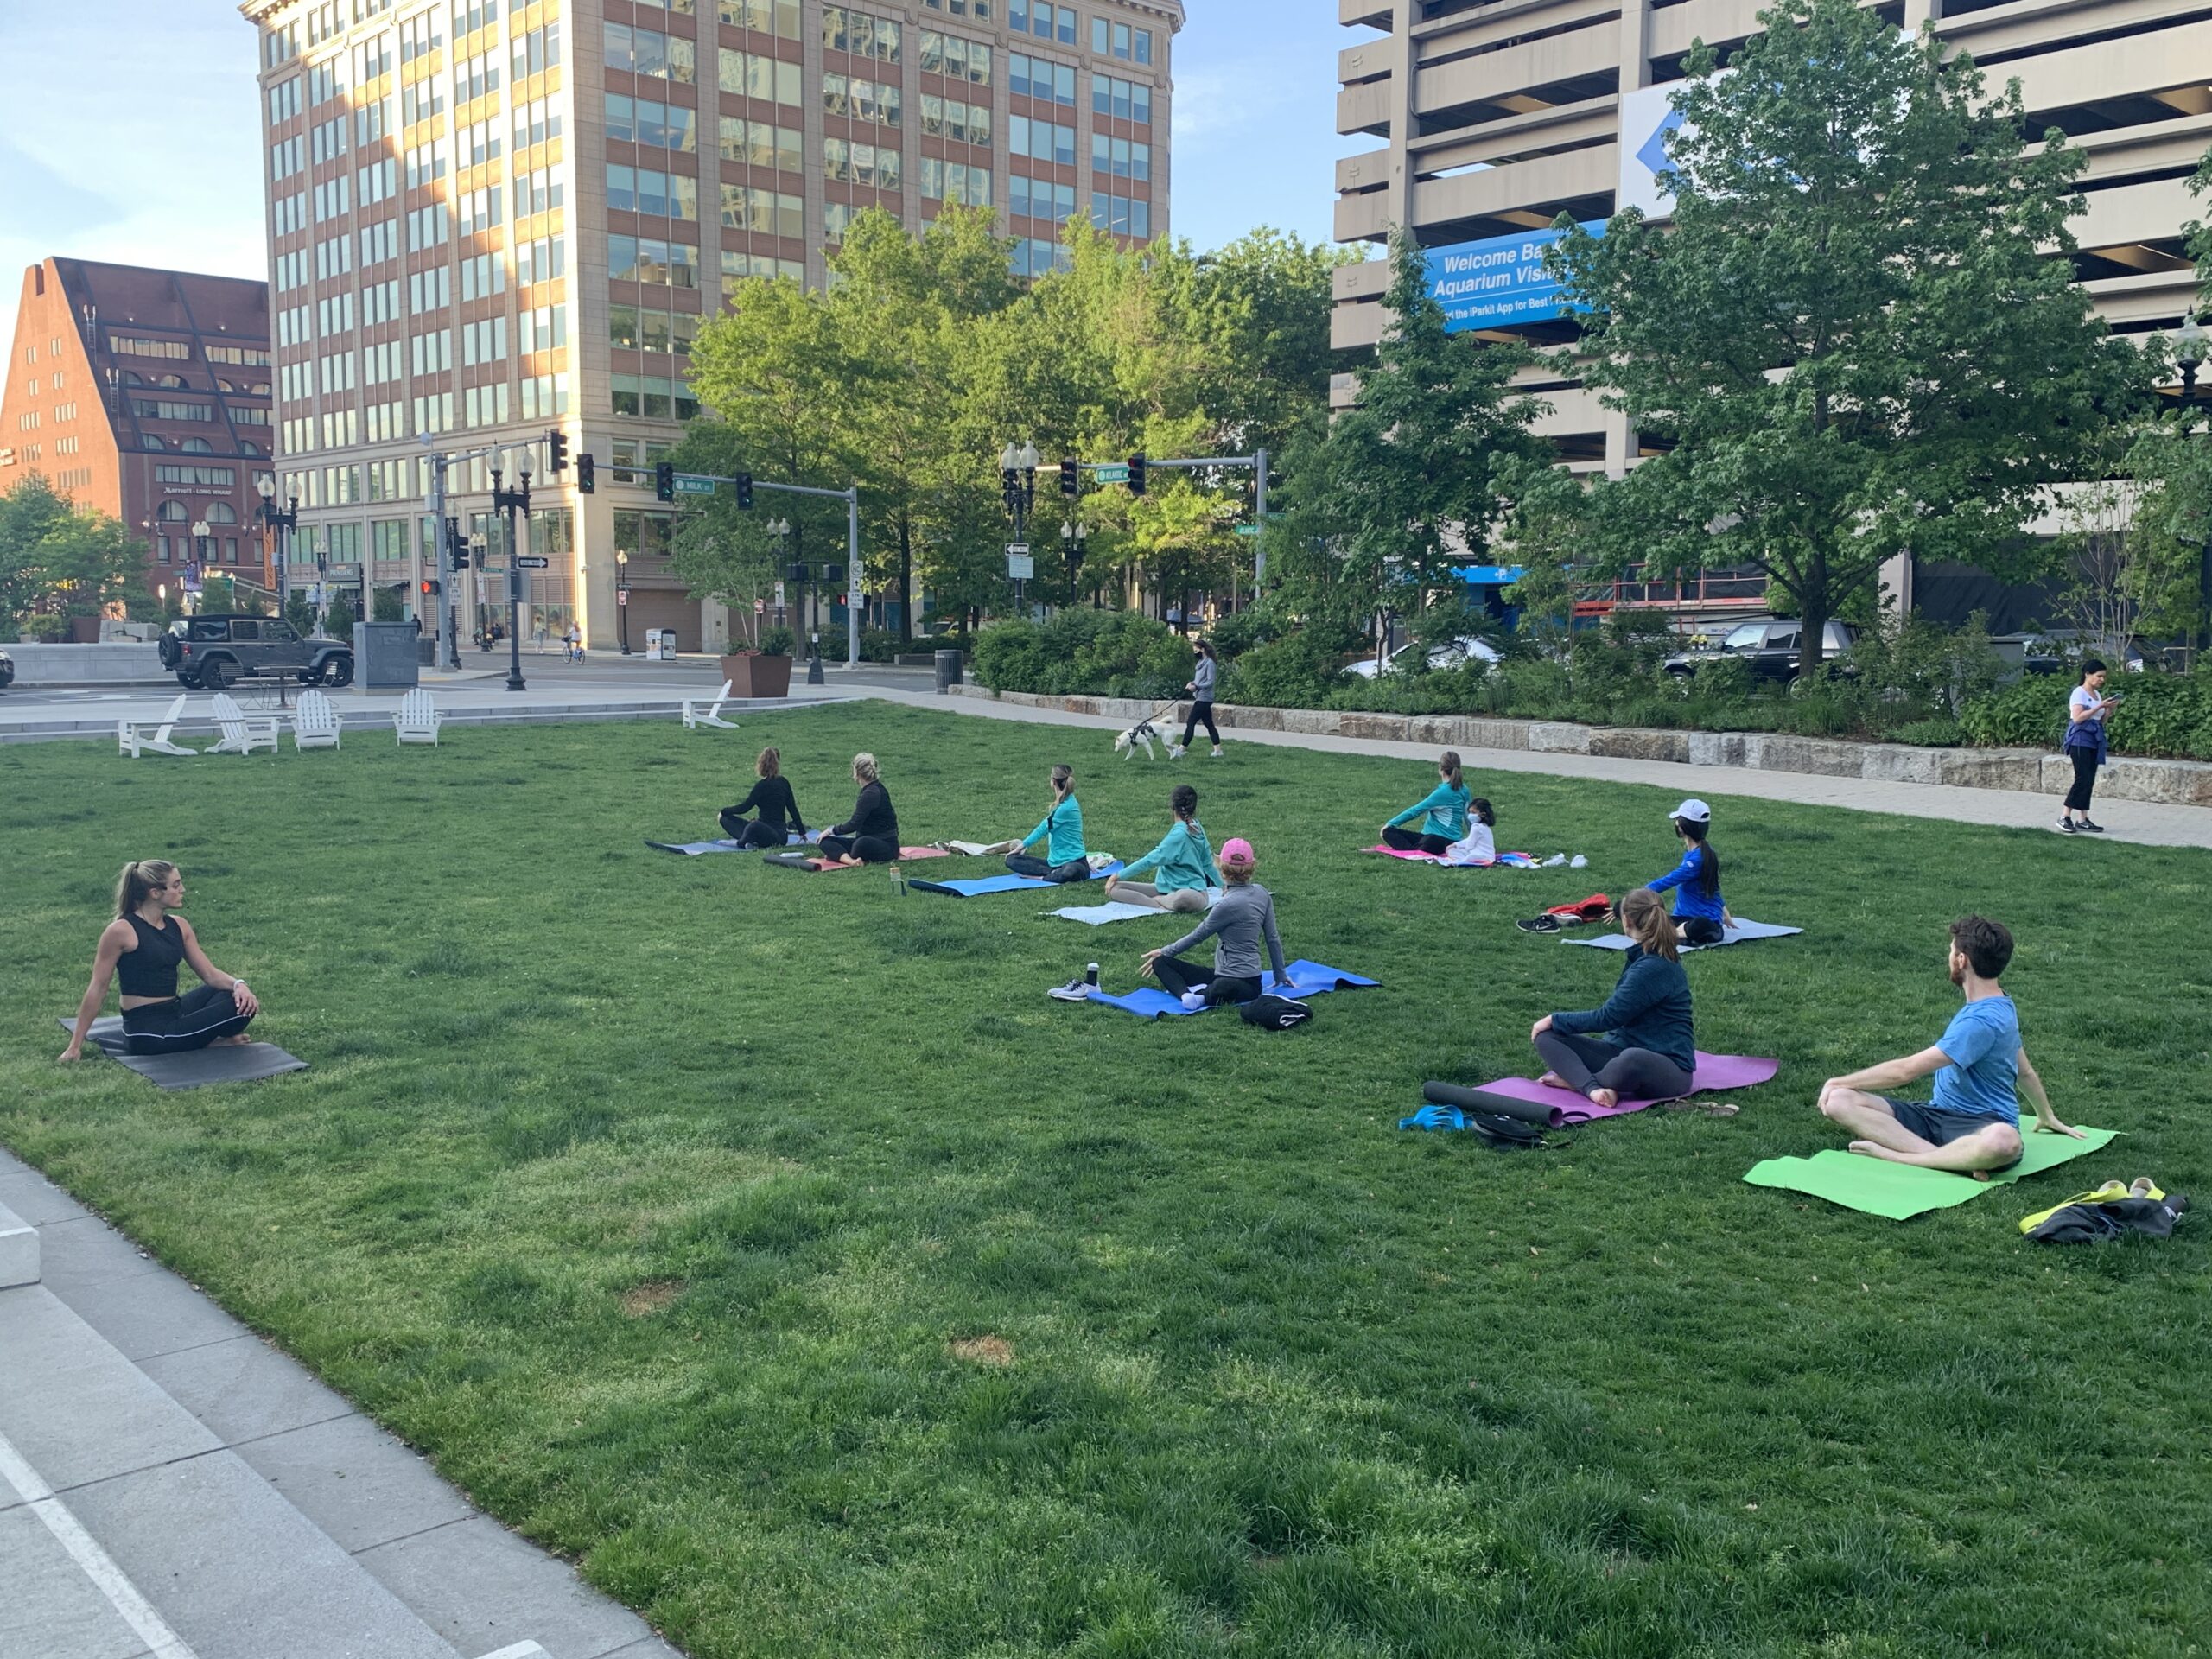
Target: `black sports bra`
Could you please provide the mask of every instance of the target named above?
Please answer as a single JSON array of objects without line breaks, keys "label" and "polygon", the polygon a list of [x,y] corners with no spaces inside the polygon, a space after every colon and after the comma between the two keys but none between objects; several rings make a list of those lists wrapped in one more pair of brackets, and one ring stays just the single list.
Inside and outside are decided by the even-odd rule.
[{"label": "black sports bra", "polygon": [[128,917],[137,939],[137,948],[119,955],[116,971],[120,994],[134,997],[175,998],[178,994],[178,969],[185,956],[181,927],[170,922],[156,929],[133,911]]}]

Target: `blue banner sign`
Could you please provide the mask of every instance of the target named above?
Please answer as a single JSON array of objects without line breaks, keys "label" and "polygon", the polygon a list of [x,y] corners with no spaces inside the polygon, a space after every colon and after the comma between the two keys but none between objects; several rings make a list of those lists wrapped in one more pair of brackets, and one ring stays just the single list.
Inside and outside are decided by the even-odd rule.
[{"label": "blue banner sign", "polygon": [[1500,586],[1512,584],[1521,580],[1525,574],[1524,566],[1471,565],[1453,568],[1453,573],[1465,582],[1471,585]]},{"label": "blue banner sign", "polygon": [[[1445,311],[1447,332],[1498,327],[1554,320],[1589,308],[1569,302],[1544,264],[1544,251],[1561,237],[1557,229],[1545,228],[1430,250],[1425,253],[1428,292]],[[1594,235],[1604,234],[1603,220],[1583,222],[1582,228]]]}]

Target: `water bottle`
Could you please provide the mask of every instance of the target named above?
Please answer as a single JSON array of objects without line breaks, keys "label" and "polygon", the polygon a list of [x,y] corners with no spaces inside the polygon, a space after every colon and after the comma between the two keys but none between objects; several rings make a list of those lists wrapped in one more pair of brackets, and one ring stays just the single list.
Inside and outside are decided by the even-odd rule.
[{"label": "water bottle", "polygon": [[906,886],[899,865],[895,862],[889,865],[889,874],[892,889],[895,895],[903,895],[906,891]]},{"label": "water bottle", "polygon": [[1085,982],[1088,986],[1094,988],[1097,988],[1100,982],[1100,968],[1098,963],[1093,962],[1087,965],[1085,975]]}]

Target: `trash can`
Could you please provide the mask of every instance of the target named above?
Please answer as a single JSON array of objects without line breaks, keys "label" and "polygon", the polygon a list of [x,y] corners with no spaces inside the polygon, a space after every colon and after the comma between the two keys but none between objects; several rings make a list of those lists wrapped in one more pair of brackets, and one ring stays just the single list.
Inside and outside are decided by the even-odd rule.
[{"label": "trash can", "polygon": [[963,658],[960,651],[939,649],[934,652],[936,689],[939,694],[946,693],[950,688],[962,683],[963,671]]},{"label": "trash can", "polygon": [[647,645],[646,653],[647,660],[670,660],[675,657],[674,631],[658,628],[649,628],[646,634]]}]

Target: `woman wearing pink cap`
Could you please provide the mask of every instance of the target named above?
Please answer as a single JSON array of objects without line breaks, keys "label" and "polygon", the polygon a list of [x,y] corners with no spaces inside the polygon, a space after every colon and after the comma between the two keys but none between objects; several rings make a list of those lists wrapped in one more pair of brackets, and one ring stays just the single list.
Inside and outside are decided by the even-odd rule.
[{"label": "woman wearing pink cap", "polygon": [[[1265,945],[1281,993],[1293,995],[1270,893],[1253,880],[1257,858],[1249,841],[1234,836],[1223,845],[1218,861],[1226,891],[1192,931],[1166,947],[1145,953],[1141,964],[1188,1008],[1248,1002],[1262,995],[1261,943]],[[1211,973],[1196,970],[1179,958],[1209,937],[1216,938],[1215,961]]]}]

